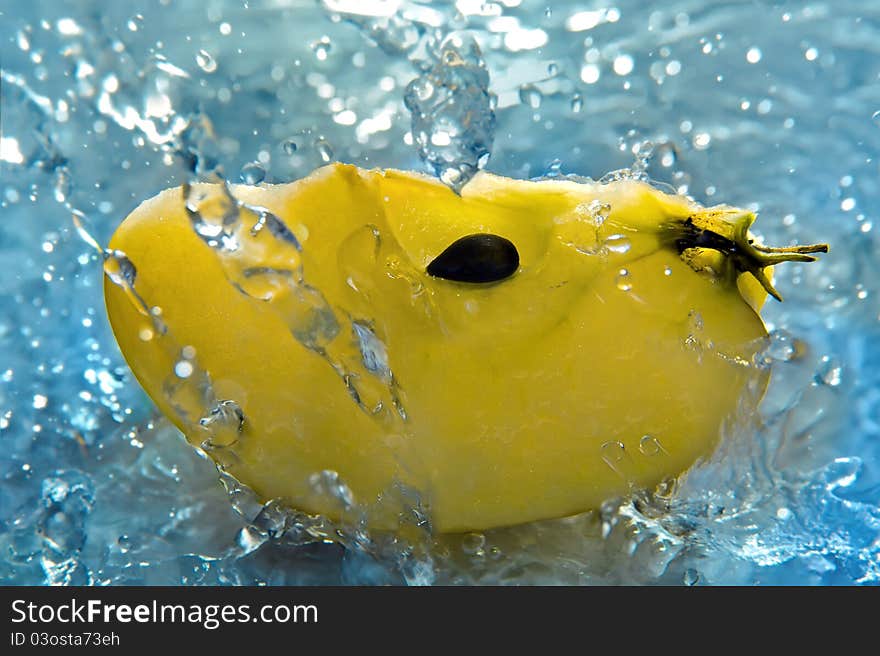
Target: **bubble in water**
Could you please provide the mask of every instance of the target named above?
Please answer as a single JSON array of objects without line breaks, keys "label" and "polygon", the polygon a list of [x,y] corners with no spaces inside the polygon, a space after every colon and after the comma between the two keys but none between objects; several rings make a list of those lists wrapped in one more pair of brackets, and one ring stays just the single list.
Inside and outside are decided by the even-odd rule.
[{"label": "bubble in water", "polygon": [[480,533],[468,533],[463,536],[461,542],[461,549],[466,555],[479,557],[485,555],[486,538],[484,534]]},{"label": "bubble in water", "polygon": [[344,509],[348,509],[354,506],[354,496],[351,490],[342,480],[337,472],[332,470],[323,470],[309,476],[309,484],[313,493],[320,497],[334,500],[340,504]]},{"label": "bubble in water", "polygon": [[330,39],[328,36],[324,36],[309,45],[318,61],[326,61],[332,48],[332,44]]},{"label": "bubble in water", "polygon": [[216,61],[212,55],[204,49],[200,49],[195,58],[198,65],[205,73],[214,73],[217,69],[217,65]]},{"label": "bubble in water", "polygon": [[175,364],[174,371],[175,375],[180,378],[183,379],[187,378],[193,374],[194,368],[192,363],[188,360],[180,360]]},{"label": "bubble in water", "polygon": [[266,176],[266,170],[259,162],[250,162],[243,166],[240,173],[240,178],[245,184],[252,185],[258,184],[264,181]]},{"label": "bubble in water", "polygon": [[422,78],[417,78],[411,82],[408,90],[415,94],[416,98],[421,101],[428,101],[434,95],[435,89],[434,85],[430,79]]},{"label": "bubble in water", "polygon": [[627,292],[632,291],[632,279],[629,270],[625,268],[621,268],[618,272],[615,280],[617,288],[622,291]]},{"label": "bubble in water", "polygon": [[53,189],[54,198],[58,202],[62,204],[66,202],[71,190],[71,180],[69,171],[66,166],[62,166],[55,170],[55,177]]},{"label": "bubble in water", "polygon": [[692,568],[688,568],[684,573],[683,578],[683,583],[687,586],[694,586],[698,584],[701,579],[701,575],[697,570]]},{"label": "bubble in water", "polygon": [[654,456],[667,453],[666,451],[657,437],[650,435],[645,435],[640,439],[639,446],[639,450],[643,455],[650,456]]},{"label": "bubble in water", "polygon": [[23,51],[30,51],[30,42],[27,36],[23,31],[19,30],[16,35],[16,42],[19,48]]},{"label": "bubble in water", "polygon": [[580,93],[576,93],[572,98],[570,106],[573,113],[580,113],[583,108],[583,99]]},{"label": "bubble in water", "polygon": [[665,142],[657,145],[655,149],[655,155],[659,160],[660,165],[665,168],[670,168],[675,165],[677,158],[676,150],[673,144],[669,142]]},{"label": "bubble in water", "polygon": [[327,163],[331,162],[334,158],[334,153],[330,144],[324,138],[320,138],[315,141],[314,146],[322,162]]},{"label": "bubble in water", "polygon": [[872,119],[879,127],[880,125],[880,110],[876,111],[872,114]]},{"label": "bubble in water", "polygon": [[628,75],[633,71],[634,65],[634,60],[630,55],[624,54],[616,56],[613,62],[613,69],[616,74],[620,76],[624,76]]},{"label": "bubble in water", "polygon": [[620,254],[626,254],[631,248],[631,243],[628,237],[622,234],[614,234],[607,237],[604,242],[604,247],[609,251]]},{"label": "bubble in water", "polygon": [[533,109],[538,109],[541,105],[543,98],[541,91],[534,84],[523,84],[519,90],[519,97],[521,103],[530,107]]},{"label": "bubble in water", "polygon": [[282,144],[282,148],[285,153],[290,156],[294,155],[298,149],[298,144],[296,140],[292,138],[287,138]]},{"label": "bubble in water", "polygon": [[791,333],[783,329],[776,329],[769,333],[767,346],[759,356],[765,364],[769,364],[773,362],[786,362],[794,359],[799,355],[800,345],[796,337]]},{"label": "bubble in water", "polygon": [[831,356],[826,355],[821,358],[820,364],[815,377],[816,382],[832,387],[838,387],[842,381],[843,368],[837,359]]},{"label": "bubble in water", "polygon": [[631,461],[624,444],[616,440],[603,443],[600,448],[601,459],[616,473],[621,476],[628,479],[631,472]]},{"label": "bubble in water", "polygon": [[353,331],[358,343],[363,365],[366,370],[384,380],[389,380],[391,376],[387,352],[385,345],[376,335],[372,329],[365,321],[352,321]]}]

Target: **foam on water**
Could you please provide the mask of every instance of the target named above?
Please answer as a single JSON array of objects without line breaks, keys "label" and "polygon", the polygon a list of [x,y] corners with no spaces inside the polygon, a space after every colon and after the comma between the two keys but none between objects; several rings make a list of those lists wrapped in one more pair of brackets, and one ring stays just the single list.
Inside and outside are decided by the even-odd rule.
[{"label": "foam on water", "polygon": [[[20,584],[401,583],[874,583],[880,582],[880,322],[877,230],[880,82],[875,64],[878,14],[871,2],[707,3],[683,0],[659,8],[628,0],[597,10],[573,3],[443,3],[328,1],[280,9],[276,3],[158,3],[136,15],[122,3],[0,3],[2,62],[0,161],[0,350],[0,437],[4,442],[0,488],[0,582]],[[187,419],[206,431],[206,449],[232,446],[245,418],[233,399],[214,399],[196,353],[177,343],[137,287],[123,255],[102,250],[116,226],[140,201],[167,187],[231,174],[248,183],[290,181],[335,158],[360,165],[463,172],[450,186],[463,185],[491,151],[490,170],[515,177],[647,177],[708,204],[723,202],[761,212],[758,228],[767,243],[830,242],[833,251],[818,264],[779,267],[774,284],[787,299],[764,309],[771,337],[759,360],[774,373],[757,421],[731,420],[719,451],[680,480],[575,517],[462,536],[435,537],[415,491],[391,489],[383,502],[399,506],[399,532],[379,535],[366,531],[365,512],[334,470],[314,473],[314,493],[335,498],[346,511],[338,525],[259,500],[188,446],[145,397],[119,354],[105,317],[101,290],[106,274],[144,308],[143,339],[163,340],[181,366],[169,374],[169,393],[202,393],[205,414]],[[360,318],[343,330],[357,346],[352,358],[327,357],[378,382],[361,397],[395,402],[384,344]],[[222,220],[199,233],[222,253],[255,226],[282,240],[288,227],[232,198],[227,201],[249,223],[238,233]],[[455,40],[460,67],[438,58],[451,34],[471,35],[480,55]],[[317,348],[323,344],[320,325],[310,325],[297,337]],[[625,467],[625,456],[612,440],[604,445],[611,466]],[[425,80],[442,96],[441,111],[426,101]],[[645,435],[639,447],[662,455],[662,442]],[[300,302],[319,307],[321,298],[300,285]],[[345,247],[372,248],[377,236],[367,233]],[[583,208],[600,224],[607,209]],[[701,349],[698,320],[693,318],[694,346]],[[442,122],[457,128],[431,139]],[[622,288],[637,284],[628,273],[619,277]],[[602,247],[627,248],[622,239]]]}]

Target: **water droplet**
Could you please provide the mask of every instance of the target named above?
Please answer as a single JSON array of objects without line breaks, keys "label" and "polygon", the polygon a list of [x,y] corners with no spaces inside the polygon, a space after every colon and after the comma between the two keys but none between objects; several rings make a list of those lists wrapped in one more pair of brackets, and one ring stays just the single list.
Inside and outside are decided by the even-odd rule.
[{"label": "water droplet", "polygon": [[198,65],[205,73],[212,73],[217,70],[217,65],[216,61],[210,53],[203,49],[200,49],[195,58]]},{"label": "water droplet", "polygon": [[285,153],[290,156],[295,154],[298,149],[298,144],[296,140],[292,138],[287,138],[282,144],[282,148]]},{"label": "water droplet", "polygon": [[880,125],[880,110],[876,111],[872,114],[872,119],[879,127]]},{"label": "water droplet", "polygon": [[580,93],[576,93],[572,98],[570,106],[573,113],[580,113],[583,108],[583,99]]},{"label": "water droplet", "polygon": [[632,291],[632,281],[630,273],[627,269],[621,267],[616,277],[616,285],[619,290],[626,292]]},{"label": "water droplet", "polygon": [[547,68],[548,74],[551,77],[555,77],[559,72],[559,68],[557,64],[555,63],[550,63]]},{"label": "water droplet", "polygon": [[751,64],[755,64],[761,61],[762,53],[760,49],[756,47],[752,47],[747,51],[746,56],[746,60]]},{"label": "water droplet", "polygon": [[243,166],[240,173],[240,178],[245,184],[252,185],[258,184],[264,181],[266,176],[266,171],[262,165],[257,162],[250,162]]},{"label": "water droplet", "polygon": [[520,102],[534,109],[536,109],[540,107],[543,97],[541,91],[535,86],[531,84],[525,84],[520,87],[519,94]]},{"label": "water droplet", "polygon": [[671,267],[667,265],[668,266],[664,266],[664,275],[668,277],[672,275],[673,271]]}]

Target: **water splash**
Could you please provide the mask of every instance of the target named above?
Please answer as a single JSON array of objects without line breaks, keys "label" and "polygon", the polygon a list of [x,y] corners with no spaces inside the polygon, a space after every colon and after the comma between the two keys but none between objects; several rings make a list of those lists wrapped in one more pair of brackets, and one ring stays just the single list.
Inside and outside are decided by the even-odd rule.
[{"label": "water splash", "polygon": [[488,90],[489,75],[477,41],[468,34],[451,34],[441,44],[433,66],[408,84],[404,100],[412,115],[411,132],[421,157],[447,186],[458,194],[471,178],[488,163],[495,132],[495,116],[492,98]]}]

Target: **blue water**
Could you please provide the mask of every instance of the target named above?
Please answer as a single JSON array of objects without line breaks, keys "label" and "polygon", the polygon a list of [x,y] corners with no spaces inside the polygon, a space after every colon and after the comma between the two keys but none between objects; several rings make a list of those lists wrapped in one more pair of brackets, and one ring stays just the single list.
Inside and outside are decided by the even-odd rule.
[{"label": "blue water", "polygon": [[[870,0],[835,2],[613,2],[370,2],[283,0],[242,2],[151,0],[133,10],[128,3],[0,0],[0,356],[0,584],[411,583],[877,584],[880,579],[880,252],[875,225],[880,217],[880,7]],[[432,58],[445,37],[467,29],[482,51],[471,80],[488,73],[490,95],[471,89],[466,98],[483,118],[469,134],[479,148],[450,147],[458,171],[487,170],[520,178],[562,173],[593,177],[632,166],[706,204],[727,203],[759,211],[758,232],[771,244],[830,242],[832,251],[817,264],[780,266],[776,285],[787,301],[769,304],[763,314],[772,332],[773,382],[760,411],[762,430],[745,433],[733,426],[718,454],[694,468],[670,497],[622,499],[575,518],[415,544],[335,530],[319,520],[259,506],[185,443],[140,390],[116,347],[103,310],[101,258],[74,227],[73,212],[100,245],[137,204],[160,190],[221,169],[234,182],[293,180],[330,161],[442,172],[443,152],[420,154],[405,96],[413,79],[445,79]]]}]

